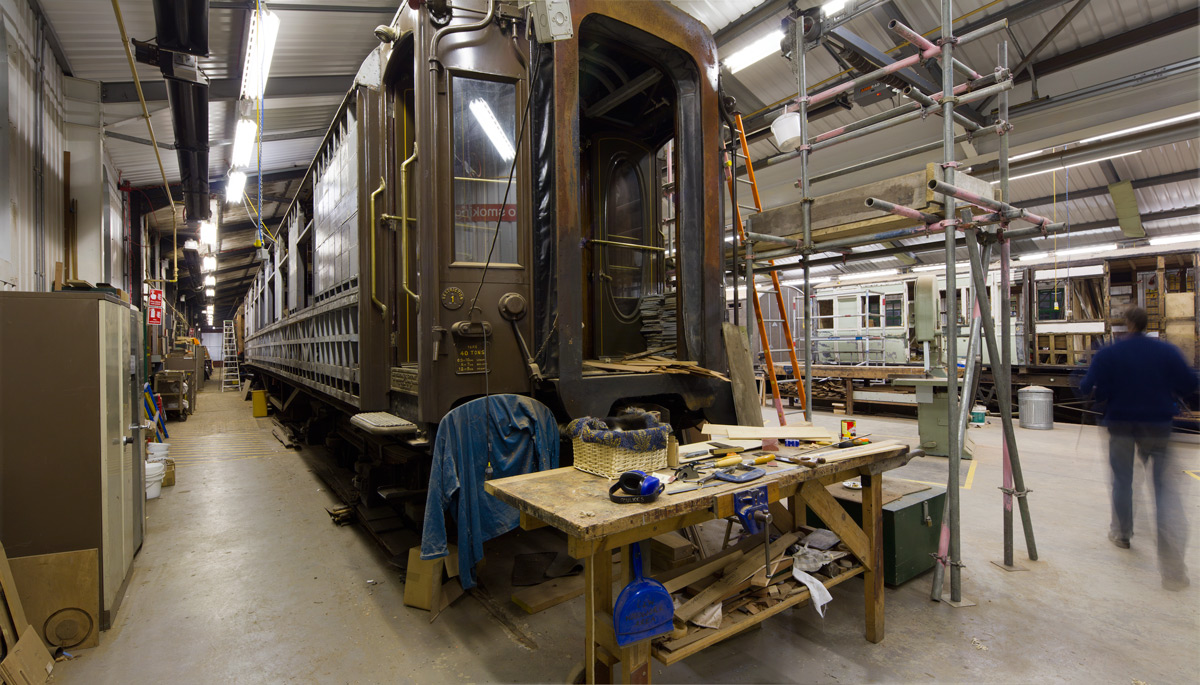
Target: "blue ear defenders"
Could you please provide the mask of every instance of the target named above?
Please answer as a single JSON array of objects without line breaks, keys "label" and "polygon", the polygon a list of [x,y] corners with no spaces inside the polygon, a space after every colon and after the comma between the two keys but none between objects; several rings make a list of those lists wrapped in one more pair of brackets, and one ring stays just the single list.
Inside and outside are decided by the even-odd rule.
[{"label": "blue ear defenders", "polygon": [[[657,477],[649,476],[644,472],[639,470],[623,472],[617,482],[610,489],[610,498],[613,502],[622,503],[643,503],[654,502],[666,487]],[[618,494],[618,490],[622,491],[626,494]]]}]

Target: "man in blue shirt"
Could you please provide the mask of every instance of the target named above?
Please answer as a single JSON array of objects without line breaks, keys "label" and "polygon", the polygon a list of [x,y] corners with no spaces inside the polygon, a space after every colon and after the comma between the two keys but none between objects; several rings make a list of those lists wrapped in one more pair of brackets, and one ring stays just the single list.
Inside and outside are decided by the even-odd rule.
[{"label": "man in blue shirt", "polygon": [[1103,422],[1110,434],[1109,457],[1112,470],[1112,521],[1109,538],[1119,548],[1129,548],[1133,529],[1132,479],[1135,447],[1150,471],[1155,492],[1159,563],[1163,587],[1169,590],[1182,590],[1189,585],[1184,558],[1188,527],[1178,490],[1179,471],[1171,466],[1172,458],[1169,445],[1177,397],[1190,397],[1197,390],[1197,378],[1175,346],[1146,335],[1147,313],[1139,308],[1132,308],[1124,315],[1130,334],[1122,340],[1098,352],[1080,386],[1084,394],[1094,392],[1097,402],[1103,406]]}]

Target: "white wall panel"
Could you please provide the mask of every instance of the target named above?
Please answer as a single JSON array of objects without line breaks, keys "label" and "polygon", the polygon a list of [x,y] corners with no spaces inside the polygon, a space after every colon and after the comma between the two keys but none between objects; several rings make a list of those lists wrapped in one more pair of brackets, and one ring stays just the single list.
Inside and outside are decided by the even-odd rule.
[{"label": "white wall panel", "polygon": [[[5,169],[9,207],[0,208],[0,288],[8,290],[47,290],[53,282],[53,263],[63,260],[63,166],[65,113],[63,76],[48,46],[39,37],[33,15],[27,3],[14,0],[0,0],[0,16],[8,49],[3,67],[7,69],[7,165]],[[39,78],[39,57],[42,65]]]}]

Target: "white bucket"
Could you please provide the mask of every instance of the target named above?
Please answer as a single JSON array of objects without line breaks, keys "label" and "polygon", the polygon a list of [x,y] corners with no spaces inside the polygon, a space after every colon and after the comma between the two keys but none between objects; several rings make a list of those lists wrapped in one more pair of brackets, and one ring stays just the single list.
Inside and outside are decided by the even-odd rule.
[{"label": "white bucket", "polygon": [[145,465],[145,481],[146,499],[152,499],[157,498],[161,495],[162,482],[165,474],[166,466],[163,462],[147,462]]},{"label": "white bucket", "polygon": [[151,443],[147,443],[147,453],[150,458],[164,458],[168,455],[169,449],[169,443],[149,442]]},{"label": "white bucket", "polygon": [[804,141],[801,136],[801,119],[798,112],[789,112],[780,116],[773,121],[770,128],[776,144],[781,150],[788,151],[797,149]]}]

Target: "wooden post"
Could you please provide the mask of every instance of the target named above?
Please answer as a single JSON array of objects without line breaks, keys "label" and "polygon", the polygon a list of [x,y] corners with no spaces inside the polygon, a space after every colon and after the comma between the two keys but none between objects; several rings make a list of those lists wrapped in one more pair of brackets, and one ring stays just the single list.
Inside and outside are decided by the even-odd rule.
[{"label": "wooden post", "polygon": [[611,626],[612,596],[612,550],[599,549],[585,559],[585,634],[586,638],[585,661],[586,682],[590,685],[599,682],[612,682],[611,669],[597,657],[597,626],[605,622]]},{"label": "wooden post", "polygon": [[1103,340],[1104,344],[1112,344],[1112,322],[1114,318],[1114,314],[1111,309],[1111,272],[1109,260],[1104,260],[1103,264],[1102,295],[1102,315],[1104,318],[1104,329]]},{"label": "wooden post", "polygon": [[866,639],[873,643],[879,643],[884,637],[884,594],[882,491],[882,476],[863,473],[861,477],[862,489],[862,512],[863,530],[867,537],[870,560],[864,576]]},{"label": "wooden post", "polygon": [[1161,338],[1165,334],[1166,328],[1166,293],[1167,291],[1165,275],[1165,256],[1159,255],[1156,261],[1156,271],[1155,280],[1156,284],[1157,324],[1157,329]]},{"label": "wooden post", "polygon": [[845,407],[846,415],[850,416],[854,415],[853,383],[853,379],[849,378],[844,379],[845,387]]}]

